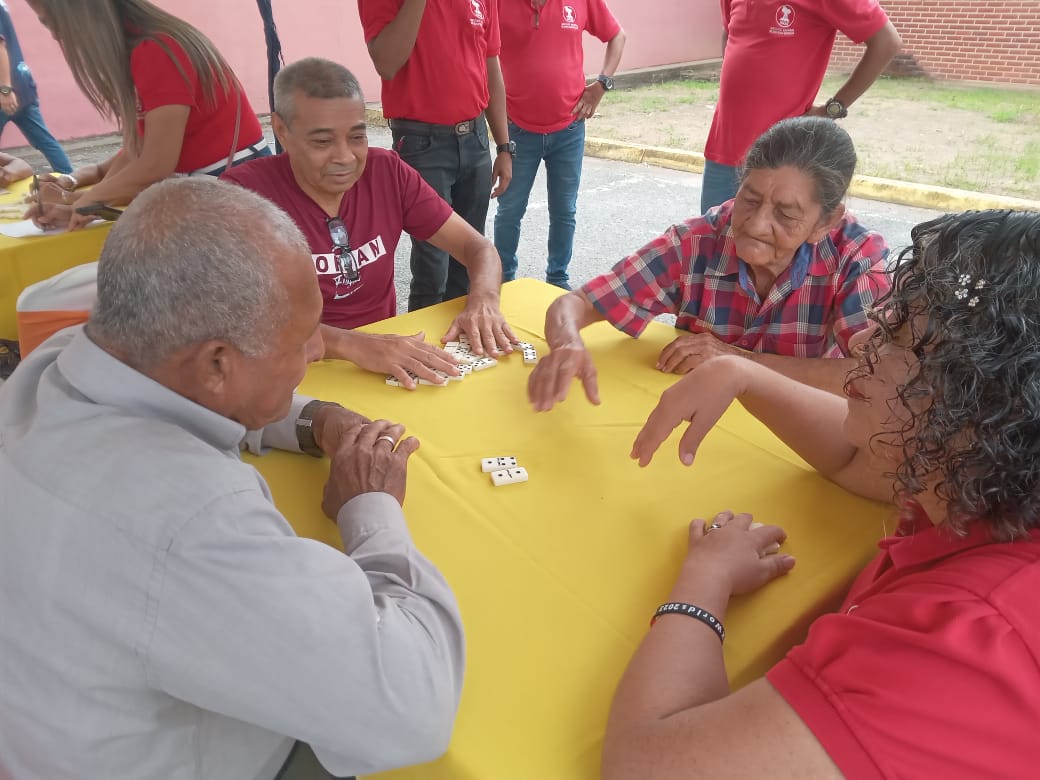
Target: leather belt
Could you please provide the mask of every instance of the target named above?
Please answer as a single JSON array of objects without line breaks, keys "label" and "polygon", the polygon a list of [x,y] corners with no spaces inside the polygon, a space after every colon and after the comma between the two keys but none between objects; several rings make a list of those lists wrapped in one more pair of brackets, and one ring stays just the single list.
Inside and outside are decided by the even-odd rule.
[{"label": "leather belt", "polygon": [[483,120],[483,112],[476,118],[448,125],[435,124],[406,119],[389,119],[390,129],[403,133],[430,135],[461,136],[476,132],[477,122]]}]

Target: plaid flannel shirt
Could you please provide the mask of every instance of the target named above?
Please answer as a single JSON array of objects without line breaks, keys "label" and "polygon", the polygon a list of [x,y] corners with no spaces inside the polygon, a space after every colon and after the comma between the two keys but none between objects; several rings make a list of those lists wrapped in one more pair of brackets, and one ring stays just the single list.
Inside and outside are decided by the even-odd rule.
[{"label": "plaid flannel shirt", "polygon": [[737,257],[731,230],[732,200],[705,214],[677,225],[581,288],[597,309],[613,326],[637,338],[652,318],[662,314],[675,314],[679,330],[711,333],[722,341],[746,350],[798,357],[846,357],[850,337],[868,324],[866,310],[891,286],[886,267],[888,249],[881,234],[865,229],[849,213],[818,245],[803,244],[789,267],[780,274],[763,302],[756,294],[745,263]]}]

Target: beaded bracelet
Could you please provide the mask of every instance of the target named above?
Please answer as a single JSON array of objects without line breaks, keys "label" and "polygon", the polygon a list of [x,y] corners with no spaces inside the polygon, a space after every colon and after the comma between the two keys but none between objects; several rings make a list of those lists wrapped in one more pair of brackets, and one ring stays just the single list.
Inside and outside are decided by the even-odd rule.
[{"label": "beaded bracelet", "polygon": [[685,614],[700,621],[712,628],[718,636],[722,643],[725,639],[725,630],[721,622],[709,612],[694,605],[678,602],[669,602],[661,605],[656,611],[651,621],[651,627],[661,615],[673,613]]}]

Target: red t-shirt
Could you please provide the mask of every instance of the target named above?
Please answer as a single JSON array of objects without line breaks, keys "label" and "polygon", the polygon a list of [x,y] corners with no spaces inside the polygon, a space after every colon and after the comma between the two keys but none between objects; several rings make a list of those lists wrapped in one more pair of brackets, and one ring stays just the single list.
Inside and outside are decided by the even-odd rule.
[{"label": "red t-shirt", "polygon": [[1036,776],[1036,733],[1040,717],[1040,623],[1036,604],[1040,588],[1040,530],[1015,543],[989,543],[984,526],[977,523],[963,540],[930,525],[913,533],[882,540],[881,553],[857,579],[840,613],[825,616],[814,622],[806,640],[766,675],[771,683],[803,719],[844,774],[851,778],[942,778],[946,780]]},{"label": "red t-shirt", "polygon": [[530,3],[519,0],[508,0],[500,8],[501,48],[500,60],[505,83],[508,117],[520,127],[533,133],[552,133],[569,126],[577,119],[571,112],[585,88],[582,34],[584,29],[605,43],[615,37],[621,28],[603,0],[548,0],[539,13],[539,27],[533,27],[534,12]]},{"label": "red t-shirt", "polygon": [[[414,48],[409,58],[392,79],[382,81],[382,109],[385,117],[416,120],[436,124],[452,124],[474,118],[487,107],[489,100],[486,59],[499,55],[498,0],[427,0]],[[370,42],[395,18],[403,0],[357,0],[366,42]]]},{"label": "red t-shirt", "polygon": [[395,316],[397,311],[394,277],[394,255],[402,230],[419,240],[426,241],[445,224],[452,213],[451,208],[421,177],[394,152],[377,148],[370,148],[362,177],[342,198],[339,214],[347,229],[352,249],[360,267],[360,280],[353,283],[346,282],[336,267],[326,213],[297,184],[286,154],[257,159],[234,167],[220,176],[266,197],[287,212],[301,230],[309,243],[324,300],[322,322],[341,328],[353,328]]},{"label": "red t-shirt", "polygon": [[813,105],[829,62],[836,32],[840,31],[858,44],[878,32],[887,23],[887,16],[875,0],[790,0],[786,2],[766,3],[759,0],[721,0],[723,23],[729,33],[721,71],[720,94],[705,147],[706,158],[719,164],[740,165],[749,147],[767,129],[782,119],[801,115]]},{"label": "red t-shirt", "polygon": [[[144,131],[143,116],[152,109],[168,105],[184,105],[190,108],[180,156],[175,170],[182,174],[227,160],[234,139],[238,99],[241,94],[241,116],[236,151],[250,146],[263,138],[262,128],[245,94],[233,83],[229,94],[225,95],[217,84],[215,106],[206,99],[197,74],[182,47],[168,36],[160,34],[159,38],[169,51],[155,40],[146,40],[136,45],[131,54],[131,75],[137,91],[140,133]],[[170,57],[171,52],[177,59],[177,64]]]}]

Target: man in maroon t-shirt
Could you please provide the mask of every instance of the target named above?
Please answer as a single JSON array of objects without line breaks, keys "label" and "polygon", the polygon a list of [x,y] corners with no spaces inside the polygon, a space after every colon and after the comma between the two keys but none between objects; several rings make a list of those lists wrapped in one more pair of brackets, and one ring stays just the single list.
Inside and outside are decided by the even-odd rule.
[{"label": "man in maroon t-shirt", "polygon": [[438,382],[437,370],[457,375],[456,362],[439,347],[424,342],[422,334],[403,336],[359,333],[353,328],[396,315],[393,256],[402,231],[457,256],[470,275],[472,287],[465,307],[441,340],[446,342],[464,331],[477,353],[509,352],[515,339],[498,306],[502,264],[491,242],[468,224],[393,151],[368,148],[364,101],[357,80],[346,68],[327,60],[308,57],[281,70],[274,83],[275,107],[271,126],[286,153],[234,167],[222,177],[267,197],[286,211],[308,239],[324,299],[322,328],[327,357],[347,359],[370,371],[394,374],[408,389],[416,386],[407,372]]}]

